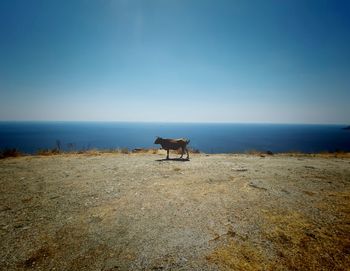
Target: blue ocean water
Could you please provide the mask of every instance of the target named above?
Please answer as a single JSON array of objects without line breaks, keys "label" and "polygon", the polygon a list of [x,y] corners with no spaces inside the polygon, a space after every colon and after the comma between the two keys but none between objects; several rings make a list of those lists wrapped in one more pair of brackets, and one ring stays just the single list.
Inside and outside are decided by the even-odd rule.
[{"label": "blue ocean water", "polygon": [[156,136],[167,138],[187,137],[191,140],[190,147],[208,153],[219,153],[242,152],[253,150],[261,151],[284,152],[293,151],[310,152],[333,151],[339,150],[350,151],[350,131],[341,129],[345,126],[335,125],[293,125],[271,124],[221,124],[187,123],[135,123],[113,122],[0,122],[0,149],[9,148],[17,148],[23,152],[34,153],[39,149],[54,148],[58,139],[63,150],[73,149],[78,150],[84,149],[137,148],[156,148],[160,146],[153,144]]}]

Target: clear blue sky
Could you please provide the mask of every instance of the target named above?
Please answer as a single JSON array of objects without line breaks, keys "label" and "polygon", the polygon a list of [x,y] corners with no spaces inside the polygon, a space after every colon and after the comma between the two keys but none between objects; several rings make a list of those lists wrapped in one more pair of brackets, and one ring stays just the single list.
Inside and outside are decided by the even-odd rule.
[{"label": "clear blue sky", "polygon": [[270,122],[277,123],[350,123],[350,1],[264,0],[251,1],[161,0],[101,0],[97,1],[1,0],[0,5],[0,120],[75,120],[130,121]]}]

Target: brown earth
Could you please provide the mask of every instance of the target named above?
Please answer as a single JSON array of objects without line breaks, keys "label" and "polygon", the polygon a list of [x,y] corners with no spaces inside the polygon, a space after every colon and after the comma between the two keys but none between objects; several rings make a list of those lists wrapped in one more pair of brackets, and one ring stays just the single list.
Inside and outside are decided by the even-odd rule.
[{"label": "brown earth", "polygon": [[194,154],[190,161],[162,160],[163,154],[125,154],[33,156],[0,160],[0,270],[349,270],[350,262],[350,159],[346,158],[278,155],[216,155]]}]

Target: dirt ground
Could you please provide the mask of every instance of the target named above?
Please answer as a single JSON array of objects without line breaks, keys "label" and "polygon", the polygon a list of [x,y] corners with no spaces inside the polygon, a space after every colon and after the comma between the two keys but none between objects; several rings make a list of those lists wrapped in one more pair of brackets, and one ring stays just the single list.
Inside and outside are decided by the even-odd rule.
[{"label": "dirt ground", "polygon": [[162,160],[165,154],[113,154],[91,155],[77,155],[34,156],[4,159],[0,161],[0,270],[350,270],[350,159],[305,156],[225,154],[219,155],[193,154],[190,161]]}]

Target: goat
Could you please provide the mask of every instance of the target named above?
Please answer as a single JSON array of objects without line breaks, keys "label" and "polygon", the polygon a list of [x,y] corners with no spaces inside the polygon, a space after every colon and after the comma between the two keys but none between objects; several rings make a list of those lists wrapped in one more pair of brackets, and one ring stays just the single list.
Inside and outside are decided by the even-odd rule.
[{"label": "goat", "polygon": [[167,155],[166,159],[169,159],[169,150],[177,150],[181,148],[182,149],[182,153],[180,158],[180,160],[183,156],[186,149],[187,156],[187,159],[189,159],[189,153],[187,148],[187,144],[191,141],[183,138],[179,139],[164,139],[158,136],[154,143],[155,144],[159,144],[161,145],[163,149],[167,150]]}]

